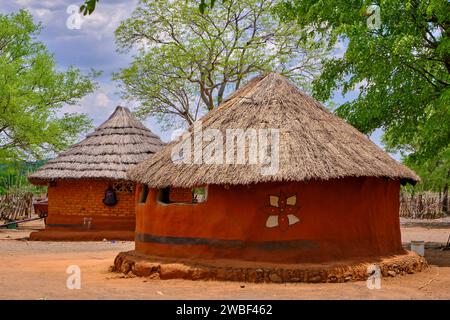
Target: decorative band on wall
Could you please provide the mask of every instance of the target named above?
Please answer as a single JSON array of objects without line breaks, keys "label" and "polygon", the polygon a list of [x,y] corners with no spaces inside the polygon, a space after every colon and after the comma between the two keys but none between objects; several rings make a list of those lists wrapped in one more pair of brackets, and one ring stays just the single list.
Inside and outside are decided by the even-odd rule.
[{"label": "decorative band on wall", "polygon": [[79,228],[83,226],[82,224],[46,224],[46,227],[50,227],[65,228]]},{"label": "decorative band on wall", "polygon": [[182,237],[160,236],[144,233],[136,233],[135,237],[135,241],[145,243],[154,243],[176,245],[206,245],[211,247],[224,248],[247,248],[249,247],[266,250],[291,249],[314,249],[320,246],[317,241],[305,240],[274,241],[267,241],[257,242],[253,241],[231,240],[200,238]]}]

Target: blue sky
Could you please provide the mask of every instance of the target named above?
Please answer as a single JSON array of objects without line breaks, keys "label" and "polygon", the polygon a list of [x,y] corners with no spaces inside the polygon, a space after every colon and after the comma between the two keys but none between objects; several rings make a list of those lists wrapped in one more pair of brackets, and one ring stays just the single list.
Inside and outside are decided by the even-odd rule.
[{"label": "blue sky", "polygon": [[[80,29],[69,29],[65,24],[70,15],[66,9],[71,5],[79,5],[84,1],[80,0],[10,0],[1,2],[0,13],[11,13],[23,8],[27,9],[34,17],[36,21],[41,21],[43,29],[39,38],[54,55],[59,68],[63,70],[70,66],[75,66],[87,74],[92,68],[104,72],[97,80],[99,87],[96,91],[82,99],[77,105],[64,107],[64,112],[82,112],[88,114],[93,120],[96,126],[103,122],[113,111],[117,105],[127,106],[131,109],[137,106],[137,102],[130,102],[122,100],[116,84],[111,80],[112,73],[127,66],[131,60],[131,56],[117,53],[114,37],[114,32],[122,20],[130,16],[137,4],[138,0],[113,0],[101,1],[93,15],[84,18]],[[162,131],[156,121],[150,119],[144,122],[152,131],[161,136],[163,140],[168,141],[171,133]],[[355,95],[350,94],[346,98],[336,94],[334,101],[338,105]],[[373,141],[380,145],[381,130],[377,130],[371,137]]]}]

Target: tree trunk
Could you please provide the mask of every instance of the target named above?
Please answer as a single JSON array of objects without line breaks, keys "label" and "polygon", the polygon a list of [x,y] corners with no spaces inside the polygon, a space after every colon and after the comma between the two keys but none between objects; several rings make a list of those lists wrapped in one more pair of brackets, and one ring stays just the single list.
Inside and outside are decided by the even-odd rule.
[{"label": "tree trunk", "polygon": [[447,175],[447,179],[445,183],[443,194],[442,210],[447,216],[449,213],[449,207],[448,188],[448,182],[450,178],[450,170],[448,170]]},{"label": "tree trunk", "polygon": [[422,214],[424,209],[423,203],[422,194],[419,194],[418,199],[418,210],[419,218]]},{"label": "tree trunk", "polygon": [[444,187],[443,197],[442,204],[442,210],[447,216],[449,213],[448,190],[448,183],[446,183]]}]

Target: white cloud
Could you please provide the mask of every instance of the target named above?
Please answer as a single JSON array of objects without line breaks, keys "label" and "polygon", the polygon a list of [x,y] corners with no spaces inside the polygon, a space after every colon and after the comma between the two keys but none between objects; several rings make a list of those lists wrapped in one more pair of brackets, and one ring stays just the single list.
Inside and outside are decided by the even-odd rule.
[{"label": "white cloud", "polygon": [[41,8],[33,10],[33,13],[34,17],[35,17],[42,22],[48,21],[52,14],[52,11],[49,9],[44,8]]},{"label": "white cloud", "polygon": [[70,113],[86,113],[93,121],[95,125],[98,125],[107,119],[107,118],[114,110],[116,106],[121,104],[121,99],[117,97],[114,93],[115,87],[111,84],[101,84],[99,89],[92,93],[84,97],[75,105],[66,105],[62,108],[61,113],[69,112]]},{"label": "white cloud", "polygon": [[84,21],[82,28],[83,33],[88,32],[90,36],[93,36],[100,40],[104,38],[114,38],[114,32],[119,25],[121,21],[129,17],[136,6],[137,2],[138,1],[134,0],[121,3],[110,4],[106,2],[100,3],[92,15],[83,17]]},{"label": "white cloud", "polygon": [[95,104],[101,107],[108,107],[111,103],[111,101],[105,93],[101,92],[100,92],[95,95]]},{"label": "white cloud", "polygon": [[59,6],[60,6],[63,1],[45,0],[37,0],[39,1],[33,0],[16,0],[17,4],[23,7],[35,7],[37,6],[50,9],[53,9]]},{"label": "white cloud", "polygon": [[[71,30],[70,36],[81,35],[88,37],[93,37],[99,40],[106,38],[110,39],[114,38],[114,31],[119,25],[121,21],[130,16],[137,4],[138,0],[123,0],[121,1],[103,1],[98,4],[95,11],[92,15],[82,16],[83,22],[80,30]],[[51,28],[52,32],[60,35],[67,34],[66,22],[70,15],[66,12],[68,7],[72,5],[79,6],[84,1],[78,0],[16,0],[16,9],[25,8],[34,16],[36,20],[42,22],[44,28]]]}]

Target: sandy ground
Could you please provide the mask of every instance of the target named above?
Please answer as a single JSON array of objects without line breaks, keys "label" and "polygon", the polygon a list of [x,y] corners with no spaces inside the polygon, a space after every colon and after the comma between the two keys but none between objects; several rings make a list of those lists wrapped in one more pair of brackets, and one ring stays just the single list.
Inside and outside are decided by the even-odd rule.
[{"label": "sandy ground", "polygon": [[[154,280],[143,278],[124,278],[120,275],[108,271],[117,252],[131,250],[135,247],[133,242],[32,242],[24,240],[33,229],[37,229],[41,226],[34,222],[23,226],[18,230],[10,230],[0,229],[0,299],[450,299],[450,251],[441,251],[436,247],[445,243],[450,233],[450,221],[432,222],[418,222],[402,219],[402,239],[405,244],[412,240],[427,240],[426,257],[431,267],[422,273],[382,279],[381,289],[368,289],[365,282],[359,282],[336,284],[256,284],[228,282],[175,280]],[[71,265],[78,265],[81,270],[81,290],[71,290],[66,288],[66,268]]]}]

